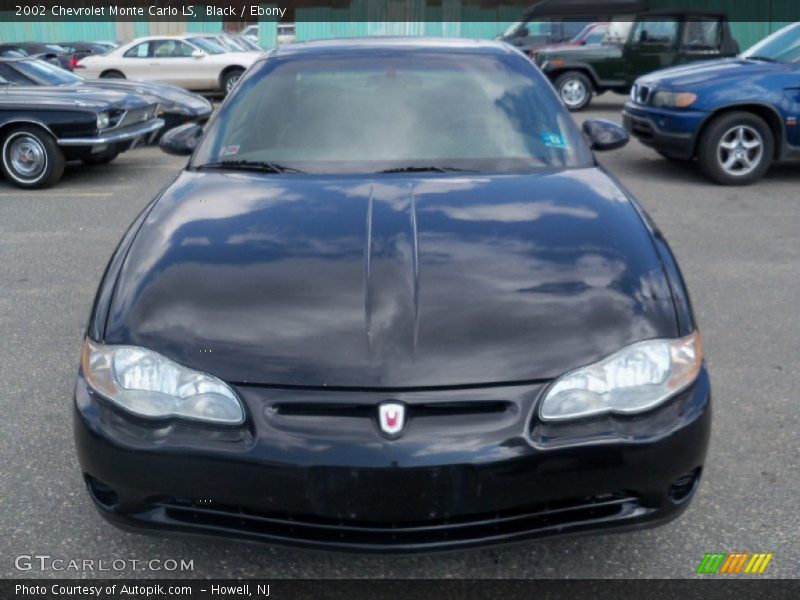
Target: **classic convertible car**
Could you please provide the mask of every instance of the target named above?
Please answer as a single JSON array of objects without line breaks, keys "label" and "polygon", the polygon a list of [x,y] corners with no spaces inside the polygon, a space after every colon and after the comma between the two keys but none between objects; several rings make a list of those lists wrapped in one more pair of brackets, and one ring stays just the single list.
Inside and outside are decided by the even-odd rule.
[{"label": "classic convertible car", "polygon": [[84,91],[87,87],[137,94],[158,105],[158,115],[165,121],[164,127],[155,132],[157,136],[178,125],[193,122],[203,123],[209,118],[213,109],[212,104],[200,95],[170,84],[116,79],[87,79],[35,58],[15,59],[0,59],[0,76],[10,83],[22,86],[58,86],[66,93]]},{"label": "classic convertible car", "polygon": [[89,88],[66,92],[60,88],[44,87],[17,87],[0,77],[0,163],[7,181],[21,188],[42,188],[51,186],[61,179],[66,161],[79,160],[92,164],[105,163],[163,126],[164,121],[156,116],[157,105],[137,95]]},{"label": "classic convertible car", "polygon": [[700,338],[680,273],[663,237],[635,200],[597,163],[591,151],[621,147],[629,137],[619,124],[589,119],[580,131],[546,79],[521,52],[498,42],[375,38],[284,45],[257,63],[235,88],[205,132],[193,123],[166,132],[160,145],[172,153],[193,155],[187,166],[141,213],[120,242],[99,287],[86,334],[74,395],[76,445],[88,492],[103,516],[124,527],[216,534],[357,550],[429,550],[586,531],[635,528],[665,522],[684,511],[700,481],[710,429],[710,389]]}]

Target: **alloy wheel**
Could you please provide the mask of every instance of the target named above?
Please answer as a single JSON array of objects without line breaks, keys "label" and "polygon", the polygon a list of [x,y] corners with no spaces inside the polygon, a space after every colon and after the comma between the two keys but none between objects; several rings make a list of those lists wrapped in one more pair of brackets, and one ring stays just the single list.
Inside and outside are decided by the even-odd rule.
[{"label": "alloy wheel", "polygon": [[754,128],[748,125],[737,125],[727,130],[722,136],[718,146],[717,159],[724,172],[734,176],[743,176],[750,173],[759,166],[763,157],[764,149],[764,142],[760,133]]},{"label": "alloy wheel", "polygon": [[583,82],[577,79],[569,79],[561,84],[560,93],[562,101],[569,107],[576,107],[581,105],[585,100],[588,92]]}]

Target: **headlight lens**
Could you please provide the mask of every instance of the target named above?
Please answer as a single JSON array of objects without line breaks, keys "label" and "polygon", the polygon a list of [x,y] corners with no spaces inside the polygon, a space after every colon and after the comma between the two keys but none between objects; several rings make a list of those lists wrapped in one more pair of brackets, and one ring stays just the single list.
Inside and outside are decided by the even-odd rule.
[{"label": "headlight lens", "polygon": [[694,332],[688,336],[677,339],[661,339],[642,341],[627,347],[596,363],[580,368],[561,377],[547,392],[540,405],[539,413],[542,420],[549,421],[572,419],[611,413],[618,414],[640,413],[652,409],[691,384],[697,378],[703,359],[702,342],[698,332]]},{"label": "headlight lens", "polygon": [[98,129],[104,129],[110,126],[110,114],[106,112],[102,112],[97,115],[97,125]]},{"label": "headlight lens", "polygon": [[697,98],[696,94],[687,92],[679,92],[657,91],[653,97],[652,104],[657,107],[685,108],[693,104]]},{"label": "headlight lens", "polygon": [[138,416],[148,418],[183,418],[227,425],[239,424],[244,421],[244,409],[235,392],[226,384],[213,376],[184,367],[155,352],[135,346],[113,346],[101,344],[85,339],[82,357],[82,367],[85,378],[92,388],[107,399],[123,409]]}]

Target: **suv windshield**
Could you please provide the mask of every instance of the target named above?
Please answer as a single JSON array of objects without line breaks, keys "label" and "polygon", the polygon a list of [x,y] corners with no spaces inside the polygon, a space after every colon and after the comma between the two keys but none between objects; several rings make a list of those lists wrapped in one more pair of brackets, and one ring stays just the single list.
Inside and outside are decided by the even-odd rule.
[{"label": "suv windshield", "polygon": [[446,54],[418,51],[392,54],[274,58],[262,63],[253,75],[241,81],[233,96],[224,104],[195,155],[193,166],[236,164],[237,168],[266,163],[286,169],[315,173],[372,173],[386,171],[452,170],[509,172],[547,167],[591,166],[593,157],[576,126],[547,83],[523,56],[462,53]]},{"label": "suv windshield", "polygon": [[778,62],[791,63],[796,63],[800,62],[800,23],[794,23],[776,32],[753,46],[742,54],[745,58],[762,59],[767,59]]}]

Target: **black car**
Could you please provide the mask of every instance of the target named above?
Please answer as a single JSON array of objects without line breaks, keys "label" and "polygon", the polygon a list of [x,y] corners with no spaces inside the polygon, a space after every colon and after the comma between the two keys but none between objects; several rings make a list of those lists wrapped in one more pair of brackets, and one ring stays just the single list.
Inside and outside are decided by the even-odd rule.
[{"label": "black car", "polygon": [[0,76],[0,165],[8,183],[24,188],[46,188],[58,182],[62,175],[66,161],[81,160],[89,164],[99,164],[108,162],[163,126],[163,120],[156,117],[157,105],[137,95],[87,88],[73,92],[51,87],[20,87],[10,84]]},{"label": "black car", "polygon": [[199,95],[177,86],[163,83],[134,81],[121,79],[85,79],[75,73],[71,73],[34,58],[26,59],[0,59],[0,76],[9,83],[21,86],[57,86],[65,93],[78,93],[93,88],[136,94],[158,105],[158,116],[164,120],[164,127],[155,131],[155,137],[176,126],[192,122],[203,123],[208,119],[213,110],[212,104],[206,99]]},{"label": "black car", "polygon": [[504,43],[386,38],[283,45],[252,65],[205,131],[195,124],[176,128],[161,138],[166,151],[193,155],[187,167],[137,218],[115,251],[98,290],[88,327],[74,396],[76,446],[89,493],[101,514],[122,527],[202,533],[357,550],[428,550],[579,532],[643,527],[671,520],[687,507],[702,474],[710,427],[710,389],[699,336],[682,278],[666,242],[636,201],[596,161],[591,151],[619,147],[629,139],[619,124],[589,119],[580,132],[545,78],[526,57]]},{"label": "black car", "polygon": [[13,57],[20,55],[24,57],[33,56],[37,56],[50,63],[65,69],[70,70],[72,67],[70,63],[70,53],[65,49],[56,44],[52,44],[36,42],[16,42],[14,43],[4,43],[0,44],[0,57]]}]

